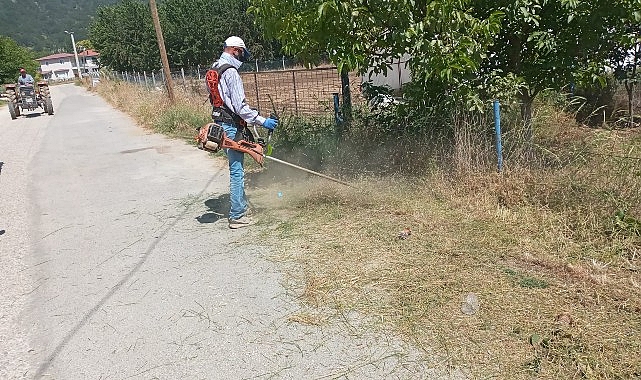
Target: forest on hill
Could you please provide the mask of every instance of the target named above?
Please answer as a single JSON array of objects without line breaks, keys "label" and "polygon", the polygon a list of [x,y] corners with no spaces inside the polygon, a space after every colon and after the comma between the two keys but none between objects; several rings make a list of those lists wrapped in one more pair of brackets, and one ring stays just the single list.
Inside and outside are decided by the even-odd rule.
[{"label": "forest on hill", "polygon": [[7,36],[15,40],[18,44],[32,49],[37,53],[47,54],[59,51],[71,51],[71,40],[64,30],[73,31],[77,41],[88,38],[88,27],[94,17],[99,6],[116,4],[120,0],[56,0],[34,1],[0,0],[0,35]]}]

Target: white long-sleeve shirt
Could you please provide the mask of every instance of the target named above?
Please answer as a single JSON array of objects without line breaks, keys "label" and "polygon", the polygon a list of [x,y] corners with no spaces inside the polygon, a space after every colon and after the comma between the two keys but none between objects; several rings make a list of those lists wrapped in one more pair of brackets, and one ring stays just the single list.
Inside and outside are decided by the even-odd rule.
[{"label": "white long-sleeve shirt", "polygon": [[29,74],[27,74],[23,77],[21,74],[18,79],[18,83],[21,85],[29,85],[27,84],[33,85],[34,81],[33,77]]},{"label": "white long-sleeve shirt", "polygon": [[243,83],[238,71],[242,63],[230,54],[223,52],[220,58],[212,66],[212,68],[220,67],[224,64],[231,64],[236,70],[230,69],[226,70],[219,79],[218,89],[222,99],[226,106],[233,112],[239,116],[249,124],[254,124],[263,125],[266,119],[259,115],[258,111],[252,110],[246,101]]}]

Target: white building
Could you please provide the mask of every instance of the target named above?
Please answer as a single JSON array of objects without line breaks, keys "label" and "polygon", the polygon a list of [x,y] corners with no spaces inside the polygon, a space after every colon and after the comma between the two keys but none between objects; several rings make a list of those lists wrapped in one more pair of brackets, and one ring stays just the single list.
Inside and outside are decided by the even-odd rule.
[{"label": "white building", "polygon": [[362,80],[364,82],[368,82],[376,86],[388,86],[393,90],[397,90],[401,89],[403,85],[411,81],[411,71],[407,66],[410,56],[406,54],[399,59],[394,59],[390,65],[386,75],[380,74],[374,74],[372,70],[369,70],[367,74],[363,75]]},{"label": "white building", "polygon": [[73,53],[60,53],[51,55],[37,59],[40,64],[40,71],[44,80],[65,80],[77,77],[79,72],[83,74],[86,73],[91,74],[98,71],[99,65],[98,58],[100,54],[92,50],[86,50],[77,54],[80,66],[80,71],[76,65],[75,57]]}]

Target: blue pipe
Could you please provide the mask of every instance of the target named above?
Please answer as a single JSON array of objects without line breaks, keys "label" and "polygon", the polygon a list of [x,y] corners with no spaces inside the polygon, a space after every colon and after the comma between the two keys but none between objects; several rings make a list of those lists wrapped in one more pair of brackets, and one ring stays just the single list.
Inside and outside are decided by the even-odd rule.
[{"label": "blue pipe", "polygon": [[494,100],[493,104],[494,106],[494,112],[495,130],[496,140],[497,160],[497,164],[498,172],[502,172],[503,164],[503,157],[501,136],[500,115],[500,104],[499,100]]}]

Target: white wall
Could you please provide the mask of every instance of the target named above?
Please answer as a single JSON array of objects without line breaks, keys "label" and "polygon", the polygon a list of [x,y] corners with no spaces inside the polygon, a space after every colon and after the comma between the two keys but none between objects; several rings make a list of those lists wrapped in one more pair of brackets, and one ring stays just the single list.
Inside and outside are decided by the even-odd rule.
[{"label": "white wall", "polygon": [[406,66],[406,64],[409,59],[409,55],[405,55],[399,59],[393,61],[391,66],[386,75],[380,74],[371,74],[371,71],[362,77],[363,82],[369,82],[376,86],[382,86],[386,85],[395,90],[401,89],[402,85],[408,83],[411,79],[411,72]]},{"label": "white wall", "polygon": [[73,66],[69,58],[60,58],[56,59],[40,61],[41,67],[41,71],[50,79],[67,79],[74,78]]}]

